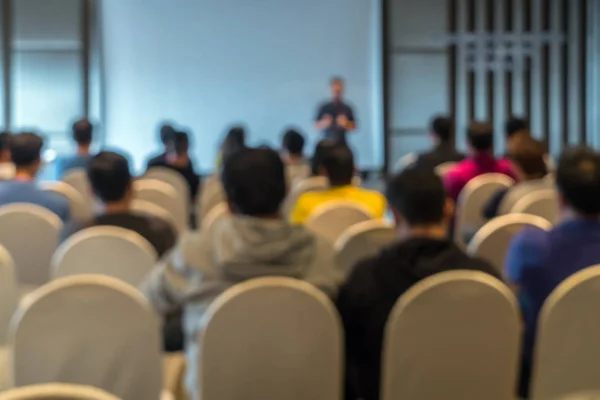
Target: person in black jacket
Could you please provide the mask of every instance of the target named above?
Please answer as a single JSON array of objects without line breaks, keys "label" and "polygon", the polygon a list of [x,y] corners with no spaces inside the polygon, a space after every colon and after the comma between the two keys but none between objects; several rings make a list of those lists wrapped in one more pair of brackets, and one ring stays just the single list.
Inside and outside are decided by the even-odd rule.
[{"label": "person in black jacket", "polygon": [[400,296],[420,280],[441,272],[452,270],[469,270],[482,271],[500,279],[500,274],[489,263],[469,257],[447,237],[448,226],[454,211],[452,200],[447,199],[442,181],[432,170],[409,169],[392,179],[388,185],[387,192],[388,201],[395,215],[399,241],[386,249],[376,257],[362,261],[355,268],[339,293],[337,304],[342,319],[346,337],[347,382],[346,399],[379,400],[380,368],[384,328],[391,310]]},{"label": "person in black jacket", "polygon": [[453,123],[450,118],[442,116],[435,117],[431,124],[430,135],[435,145],[433,149],[428,152],[420,154],[415,164],[415,168],[433,169],[442,164],[450,162],[461,162],[465,156],[457,151],[453,143]]}]

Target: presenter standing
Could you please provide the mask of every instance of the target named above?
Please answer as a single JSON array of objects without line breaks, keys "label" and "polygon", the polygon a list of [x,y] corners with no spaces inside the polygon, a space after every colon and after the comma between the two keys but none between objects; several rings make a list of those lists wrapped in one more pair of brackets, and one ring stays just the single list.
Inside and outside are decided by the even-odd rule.
[{"label": "presenter standing", "polygon": [[325,138],[334,140],[342,143],[346,143],[346,133],[353,131],[356,127],[356,123],[353,110],[350,106],[343,101],[344,81],[341,77],[335,77],[331,79],[330,84],[332,99],[319,107],[317,115],[315,119],[315,125],[317,129],[323,132]]}]

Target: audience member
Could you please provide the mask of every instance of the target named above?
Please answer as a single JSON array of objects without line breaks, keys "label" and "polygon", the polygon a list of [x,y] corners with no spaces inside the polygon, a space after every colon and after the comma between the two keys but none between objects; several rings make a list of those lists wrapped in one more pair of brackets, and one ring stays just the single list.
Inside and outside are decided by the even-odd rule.
[{"label": "audience member", "polygon": [[189,138],[187,133],[183,132],[174,132],[167,140],[167,153],[163,158],[152,160],[148,164],[148,168],[157,167],[163,167],[171,169],[179,173],[187,182],[190,190],[190,194],[192,201],[197,197],[200,184],[200,177],[195,172],[193,164],[189,156]]},{"label": "audience member", "polygon": [[246,139],[246,129],[242,126],[233,126],[228,132],[225,138],[221,144],[219,154],[217,160],[217,170],[220,170],[222,166],[225,162],[227,158],[239,151],[243,149],[247,148]]},{"label": "audience member", "polygon": [[453,122],[449,117],[438,116],[433,121],[431,125],[430,135],[435,147],[430,151],[419,156],[415,164],[415,168],[422,168],[433,169],[442,164],[450,162],[458,162],[463,160],[464,156],[455,149],[453,141]]},{"label": "audience member", "polygon": [[8,132],[2,132],[0,135],[0,181],[9,180],[13,179],[15,176],[15,166],[11,159],[11,148],[12,134]]},{"label": "audience member", "polygon": [[495,269],[486,262],[469,257],[447,237],[448,227],[454,212],[454,202],[447,198],[442,181],[432,170],[409,169],[394,177],[387,186],[387,197],[395,217],[399,241],[374,258],[360,262],[354,269],[347,282],[341,287],[337,303],[346,334],[347,387],[347,399],[377,400],[379,396],[382,345],[385,326],[390,312],[400,296],[420,280],[440,272],[452,270],[470,270],[483,271],[500,279]]},{"label": "audience member", "polygon": [[163,147],[163,152],[154,157],[150,158],[147,164],[147,169],[157,164],[165,163],[167,158],[168,148],[172,140],[175,133],[175,130],[171,124],[165,124],[161,125],[159,129],[159,135],[160,141]]},{"label": "audience member", "polygon": [[332,200],[348,200],[353,201],[367,208],[372,214],[374,218],[383,218],[387,208],[386,200],[379,192],[363,189],[352,184],[355,169],[352,151],[345,144],[337,143],[332,146],[324,149],[319,168],[319,174],[328,178],[330,186],[328,190],[305,193],[299,197],[293,209],[290,219],[294,224],[304,224],[318,207]]},{"label": "audience member", "polygon": [[288,185],[290,187],[294,184],[306,178],[310,175],[310,166],[303,153],[304,149],[305,141],[304,137],[298,131],[291,129],[284,134],[282,142],[282,157],[286,166],[286,173]]},{"label": "audience member", "polygon": [[77,151],[76,155],[62,161],[62,165],[59,168],[58,175],[61,176],[70,170],[77,168],[86,168],[92,156],[90,153],[90,148],[93,137],[93,125],[86,119],[81,119],[73,124],[72,130],[73,136],[72,136],[77,145]]},{"label": "audience member", "polygon": [[0,206],[15,203],[31,203],[48,209],[60,217],[63,222],[69,220],[69,203],[67,199],[57,194],[39,189],[35,183],[35,179],[41,167],[41,152],[44,145],[43,139],[36,134],[27,132],[18,134],[13,136],[11,142],[11,158],[16,168],[14,180],[0,182]]},{"label": "audience member", "polygon": [[202,328],[202,316],[211,301],[229,287],[244,280],[265,276],[285,276],[306,280],[333,296],[336,292],[341,276],[335,265],[335,257],[332,247],[300,226],[293,226],[283,219],[279,211],[286,194],[284,165],[278,153],[267,149],[243,149],[227,158],[221,175],[232,217],[223,221],[213,233],[203,229],[199,234],[185,236],[173,252],[163,260],[150,275],[142,288],[159,313],[164,313],[181,304],[185,305],[186,350],[188,361],[187,386],[194,399],[200,398],[197,392],[198,366],[198,335]]},{"label": "audience member", "polygon": [[172,227],[166,222],[158,218],[137,214],[130,209],[134,194],[133,183],[127,159],[121,155],[116,153],[103,151],[92,157],[87,168],[87,173],[93,193],[104,206],[103,213],[84,223],[72,222],[66,225],[62,235],[64,240],[80,230],[94,226],[116,226],[136,232],[146,239],[156,250],[160,257],[174,246],[176,239],[176,235]]},{"label": "audience member", "polygon": [[504,174],[516,180],[518,179],[514,171],[511,162],[505,159],[495,159],[493,152],[493,127],[487,123],[474,122],[470,126],[467,133],[470,153],[470,157],[460,163],[445,175],[444,181],[448,195],[455,201],[464,187],[470,180],[480,175],[488,173],[497,173]]},{"label": "audience member", "polygon": [[544,179],[548,172],[544,158],[544,149],[542,144],[529,136],[524,136],[520,141],[519,145],[514,147],[510,157],[513,162],[514,169],[520,181],[509,189],[502,190],[491,199],[484,209],[484,215],[488,220],[500,215],[508,214],[516,203],[525,195],[537,190],[548,189],[552,188],[552,184],[548,179]]},{"label": "audience member", "polygon": [[330,151],[331,148],[337,144],[337,142],[333,140],[329,139],[324,139],[319,141],[315,147],[310,163],[311,172],[311,176],[315,177],[321,175],[320,171],[322,166],[322,161],[325,154]]},{"label": "audience member", "polygon": [[522,380],[520,393],[522,397],[526,397],[532,360],[532,352],[539,313],[544,302],[548,296],[562,281],[580,270],[600,263],[600,156],[589,149],[582,148],[568,151],[561,157],[556,174],[556,182],[563,221],[549,232],[536,229],[526,229],[515,237],[508,251],[506,261],[506,269],[509,280],[518,287],[525,323],[525,336]]},{"label": "audience member", "polygon": [[506,143],[506,147],[508,154],[509,154],[515,151],[514,147],[518,145],[519,139],[523,137],[530,137],[529,124],[525,119],[516,117],[512,117],[507,120],[505,127]]}]

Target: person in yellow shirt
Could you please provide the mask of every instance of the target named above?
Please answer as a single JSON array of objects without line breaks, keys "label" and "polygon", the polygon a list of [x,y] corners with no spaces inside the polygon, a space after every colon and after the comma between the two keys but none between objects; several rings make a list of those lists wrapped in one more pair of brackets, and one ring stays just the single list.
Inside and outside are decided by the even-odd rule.
[{"label": "person in yellow shirt", "polygon": [[386,198],[379,192],[368,190],[352,185],[352,181],[355,169],[352,151],[345,144],[335,144],[325,150],[318,166],[319,175],[327,177],[330,183],[330,189],[323,191],[304,193],[297,201],[290,216],[290,221],[295,224],[304,224],[317,208],[330,201],[337,200],[347,200],[356,202],[369,210],[375,218],[383,218],[387,208]]}]

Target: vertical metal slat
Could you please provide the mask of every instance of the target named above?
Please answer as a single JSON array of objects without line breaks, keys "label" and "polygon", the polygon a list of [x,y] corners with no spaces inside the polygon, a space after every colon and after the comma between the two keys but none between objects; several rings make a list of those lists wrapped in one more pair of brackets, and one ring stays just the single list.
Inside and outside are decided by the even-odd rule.
[{"label": "vertical metal slat", "polygon": [[542,46],[539,38],[542,32],[542,0],[532,0],[532,5],[531,16],[532,22],[531,31],[533,39],[530,47],[531,51],[531,129],[534,135],[539,138],[542,138],[543,120],[543,106],[542,101],[543,92],[542,55]]},{"label": "vertical metal slat", "polygon": [[467,0],[456,0],[457,8],[456,12],[457,18],[456,30],[458,35],[461,39],[457,40],[457,52],[456,83],[456,142],[457,148],[461,151],[466,151],[466,130],[468,122],[467,75],[467,50],[464,36],[467,32]]},{"label": "vertical metal slat", "polygon": [[[494,112],[495,148],[496,154],[500,155],[505,153],[505,140],[503,127],[506,116],[506,102],[504,97],[506,93],[505,88],[506,79],[504,58],[496,60],[493,71],[494,71]],[[500,35],[505,33],[504,29],[505,25],[505,8],[504,4],[505,0],[495,0],[495,34]]]},{"label": "vertical metal slat", "polygon": [[549,114],[548,118],[549,124],[548,128],[549,146],[550,154],[557,156],[560,154],[562,146],[562,103],[564,100],[564,96],[562,84],[562,76],[563,72],[561,56],[561,43],[555,37],[562,34],[562,7],[561,0],[551,0],[550,17],[550,31],[551,35],[549,65],[549,86],[548,90],[549,94]]},{"label": "vertical metal slat", "polygon": [[[521,116],[525,115],[525,108],[524,101],[525,99],[524,64],[525,66],[523,52],[524,48],[521,41],[517,40],[513,46],[514,52],[513,61],[512,84],[512,113],[515,115]],[[513,0],[513,15],[506,17],[508,18],[512,18],[514,22],[512,34],[516,37],[522,36],[524,31],[525,24],[524,21],[525,17],[523,0]]]}]

